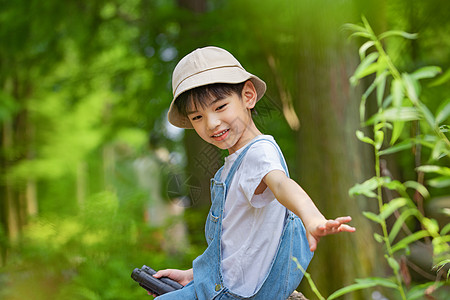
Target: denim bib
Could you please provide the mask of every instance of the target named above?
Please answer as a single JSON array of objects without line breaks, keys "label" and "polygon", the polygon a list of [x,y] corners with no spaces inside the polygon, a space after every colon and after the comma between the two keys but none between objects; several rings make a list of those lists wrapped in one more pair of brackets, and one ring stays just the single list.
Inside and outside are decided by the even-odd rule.
[{"label": "denim bib", "polygon": [[292,258],[295,256],[305,271],[314,255],[310,250],[304,226],[299,217],[286,209],[285,221],[278,248],[267,275],[259,289],[251,297],[243,297],[224,287],[221,269],[221,262],[222,258],[221,247],[222,221],[227,189],[231,182],[235,173],[247,152],[254,143],[261,141],[268,141],[274,144],[279,154],[281,162],[285,172],[289,176],[286,164],[277,145],[268,139],[257,139],[246,146],[233,164],[224,182],[220,181],[223,168],[219,169],[211,181],[211,199],[212,203],[205,226],[205,234],[208,246],[204,253],[195,259],[193,263],[194,280],[180,290],[163,295],[157,298],[161,300],[180,299],[198,299],[202,300],[217,299],[229,300],[227,299],[274,299],[285,300],[299,285],[303,275]]}]

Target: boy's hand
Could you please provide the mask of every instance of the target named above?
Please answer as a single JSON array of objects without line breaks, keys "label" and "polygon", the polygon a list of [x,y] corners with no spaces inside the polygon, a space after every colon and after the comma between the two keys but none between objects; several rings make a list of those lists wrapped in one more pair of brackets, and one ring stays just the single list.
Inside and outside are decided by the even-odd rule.
[{"label": "boy's hand", "polygon": [[306,228],[307,232],[307,236],[311,251],[315,251],[317,249],[317,245],[321,237],[331,234],[335,234],[341,232],[354,232],[356,229],[353,227],[346,224],[351,221],[351,216],[345,217],[340,217],[333,220],[326,220],[325,223],[320,224],[309,227],[311,228]]},{"label": "boy's hand", "polygon": [[[160,270],[155,274],[152,276],[156,278],[167,277],[179,283],[184,286],[188,284],[189,282],[193,280],[193,269],[185,270],[170,269],[166,269],[164,270]],[[152,297],[156,297],[157,296],[148,292],[148,294],[154,296]]]},{"label": "boy's hand", "polygon": [[167,277],[178,282],[179,283],[184,286],[188,284],[189,282],[193,280],[193,271],[192,269],[186,270],[168,269],[164,269],[166,270],[159,270],[156,274],[152,275],[156,278]]}]

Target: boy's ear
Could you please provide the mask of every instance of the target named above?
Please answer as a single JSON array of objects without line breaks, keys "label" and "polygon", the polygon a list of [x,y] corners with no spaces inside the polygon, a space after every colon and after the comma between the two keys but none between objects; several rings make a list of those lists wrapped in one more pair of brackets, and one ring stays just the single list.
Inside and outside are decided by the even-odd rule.
[{"label": "boy's ear", "polygon": [[257,93],[255,87],[251,81],[252,80],[247,80],[244,85],[241,96],[248,109],[251,109],[255,107],[257,100]]}]

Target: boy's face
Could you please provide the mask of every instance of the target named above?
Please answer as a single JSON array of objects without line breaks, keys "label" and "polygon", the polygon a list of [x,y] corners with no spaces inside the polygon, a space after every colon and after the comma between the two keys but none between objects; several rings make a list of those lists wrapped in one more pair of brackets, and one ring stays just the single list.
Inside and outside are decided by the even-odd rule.
[{"label": "boy's face", "polygon": [[244,86],[240,96],[235,93],[220,99],[211,99],[207,106],[203,108],[199,104],[196,108],[193,103],[188,103],[188,117],[194,129],[201,138],[207,142],[216,146],[221,149],[228,149],[230,155],[239,149],[260,133],[253,122],[250,109],[255,106],[257,95],[255,89],[251,81],[247,81]]}]

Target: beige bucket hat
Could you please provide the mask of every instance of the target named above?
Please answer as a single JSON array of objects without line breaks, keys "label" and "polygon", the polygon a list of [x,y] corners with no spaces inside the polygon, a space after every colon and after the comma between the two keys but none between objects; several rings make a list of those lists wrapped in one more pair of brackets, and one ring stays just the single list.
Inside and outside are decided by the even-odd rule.
[{"label": "beige bucket hat", "polygon": [[199,48],[188,54],[179,61],[173,72],[172,82],[173,98],[168,113],[168,121],[175,126],[182,128],[192,128],[190,121],[180,113],[174,104],[178,96],[184,92],[197,87],[215,83],[226,83],[235,84],[251,80],[255,87],[257,94],[257,101],[263,96],[266,90],[266,86],[265,82],[256,76],[246,71],[235,57],[230,53],[224,49],[212,46]]}]

